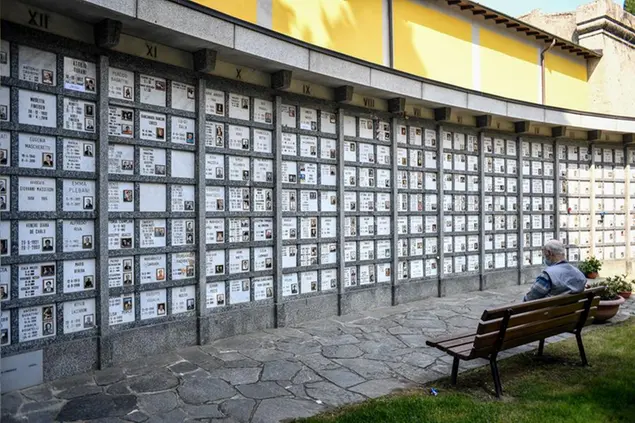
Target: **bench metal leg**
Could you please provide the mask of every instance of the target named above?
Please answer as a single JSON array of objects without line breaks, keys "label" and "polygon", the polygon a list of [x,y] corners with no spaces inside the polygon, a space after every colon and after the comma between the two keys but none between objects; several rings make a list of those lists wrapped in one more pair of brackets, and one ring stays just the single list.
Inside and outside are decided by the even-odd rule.
[{"label": "bench metal leg", "polygon": [[582,363],[583,366],[587,366],[588,362],[586,356],[580,332],[576,332],[575,337],[576,335],[576,339],[578,346],[580,355]]},{"label": "bench metal leg", "polygon": [[496,358],[496,356],[492,356],[490,359],[490,365],[494,382],[495,386],[495,389],[497,398],[500,398],[502,394],[502,387],[499,372],[497,365]]},{"label": "bench metal leg", "polygon": [[542,357],[544,349],[545,341],[543,338],[541,341],[540,339],[537,355]]},{"label": "bench metal leg", "polygon": [[454,387],[457,383],[457,379],[459,366],[459,361],[460,361],[458,357],[454,357],[453,361],[451,378],[451,382]]}]

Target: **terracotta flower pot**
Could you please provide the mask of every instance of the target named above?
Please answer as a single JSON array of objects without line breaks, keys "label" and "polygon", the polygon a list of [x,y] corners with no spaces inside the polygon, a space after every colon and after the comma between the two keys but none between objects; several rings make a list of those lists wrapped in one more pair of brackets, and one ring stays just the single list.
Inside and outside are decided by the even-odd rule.
[{"label": "terracotta flower pot", "polygon": [[620,292],[619,294],[622,298],[626,299],[630,298],[631,294],[631,292]]},{"label": "terracotta flower pot", "polygon": [[601,323],[606,321],[610,319],[616,315],[620,306],[626,301],[619,295],[618,298],[614,300],[601,300],[599,303],[595,318],[593,323]]},{"label": "terracotta flower pot", "polygon": [[589,279],[595,279],[599,276],[598,272],[590,272],[592,273],[587,273],[585,276]]}]

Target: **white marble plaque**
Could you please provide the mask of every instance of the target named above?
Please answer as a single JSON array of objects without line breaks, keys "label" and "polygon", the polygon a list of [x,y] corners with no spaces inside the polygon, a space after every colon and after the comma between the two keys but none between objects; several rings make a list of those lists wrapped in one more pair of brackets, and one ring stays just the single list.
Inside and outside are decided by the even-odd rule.
[{"label": "white marble plaque", "polygon": [[209,122],[205,122],[205,143],[206,147],[225,148],[225,140],[224,136],[225,132],[224,128],[224,124],[220,123]]},{"label": "white marble plaque", "polygon": [[109,97],[122,100],[134,101],[134,73],[131,71],[124,70],[117,68],[109,67]]},{"label": "white marble plaque", "polygon": [[131,219],[125,219],[123,220],[113,220],[109,221],[108,245],[110,250],[129,249],[134,248],[134,221]]},{"label": "white marble plaque", "polygon": [[337,183],[337,167],[333,165],[320,165],[320,185],[327,186],[335,186]]},{"label": "white marble plaque", "polygon": [[20,80],[46,85],[53,86],[57,85],[57,76],[56,55],[53,53],[21,45],[19,46],[18,63],[18,76]]},{"label": "white marble plaque", "polygon": [[250,211],[251,207],[251,197],[249,188],[239,188],[229,187],[229,211]]},{"label": "white marble plaque", "polygon": [[95,259],[87,259],[85,260],[76,260],[64,261],[63,266],[63,276],[64,274],[63,289],[63,293],[80,292],[95,289],[96,287],[95,270]]},{"label": "white marble plaque", "polygon": [[252,283],[254,291],[254,300],[256,301],[265,300],[273,298],[273,277],[260,277],[258,278],[253,278]]},{"label": "white marble plaque", "polygon": [[180,280],[185,279],[192,278],[196,276],[195,267],[195,254],[192,252],[185,252],[181,253],[172,253],[172,280]]},{"label": "white marble plaque", "polygon": [[6,122],[10,121],[11,115],[10,89],[8,87],[0,86],[0,121]]},{"label": "white marble plaque", "polygon": [[42,263],[22,265],[18,266],[18,298],[28,298],[46,295],[52,295],[56,293],[56,262]]},{"label": "white marble plaque", "polygon": [[171,81],[171,104],[172,108],[193,112],[195,111],[195,87],[191,85],[175,81]]},{"label": "white marble plaque", "polygon": [[[19,151],[19,166],[23,168],[49,169],[53,171],[56,167],[55,161],[56,155],[56,141],[54,137],[31,134],[20,133],[18,137]],[[10,149],[6,147],[5,155],[9,153]]]},{"label": "white marble plaque", "polygon": [[95,143],[91,141],[68,139],[63,139],[63,170],[69,171],[95,172]]},{"label": "white marble plaque", "polygon": [[193,285],[189,286],[181,287],[176,287],[171,289],[172,299],[172,314],[178,314],[196,310],[195,299],[195,295],[196,287]]},{"label": "white marble plaque", "polygon": [[194,245],[196,241],[195,232],[195,221],[192,219],[173,219],[171,222],[171,245],[173,246]]},{"label": "white marble plaque", "polygon": [[225,274],[225,250],[211,250],[206,252],[206,264],[207,272],[206,276],[217,276]]},{"label": "white marble plaque", "polygon": [[206,98],[205,100],[206,114],[218,116],[225,116],[225,92],[206,88],[205,93]]},{"label": "white marble plaque", "polygon": [[326,133],[332,134],[336,133],[336,125],[337,119],[335,114],[323,111],[320,111],[320,124],[321,122],[320,128],[321,132]]},{"label": "white marble plaque", "polygon": [[[206,212],[217,212],[225,210],[225,187],[220,187],[209,186],[205,187],[206,199]],[[239,210],[242,210],[242,205],[241,203]]]},{"label": "white marble plaque", "polygon": [[248,127],[229,125],[229,148],[237,150],[250,151],[250,131]]},{"label": "white marble plaque", "polygon": [[236,274],[248,272],[250,271],[250,248],[244,248],[242,249],[233,249],[229,250],[229,274]]},{"label": "white marble plaque", "polygon": [[40,339],[56,335],[56,309],[55,305],[46,305],[40,306],[24,308],[20,308],[18,317],[19,325],[19,341],[23,342]]},{"label": "white marble plaque", "polygon": [[68,98],[64,98],[63,103],[63,128],[69,130],[92,133],[95,133],[95,126],[96,108],[95,103]]},{"label": "white marble plaque", "polygon": [[115,145],[111,144],[108,146],[109,150],[108,172],[112,174],[134,175],[134,147],[126,145]]},{"label": "white marble plaque", "polygon": [[10,284],[11,276],[11,266],[0,266],[0,301],[6,301],[11,299],[11,282]]},{"label": "white marble plaque", "polygon": [[53,128],[57,128],[56,96],[54,95],[19,89],[19,124],[33,125]]},{"label": "white marble plaque", "polygon": [[109,205],[108,210],[112,212],[130,212],[134,211],[134,183],[130,182],[109,182],[108,189],[108,203]]},{"label": "white marble plaque", "polygon": [[227,305],[226,304],[225,297],[225,282],[219,282],[215,283],[206,283],[206,308],[213,308]]},{"label": "white marble plaque", "polygon": [[221,244],[225,242],[225,223],[224,219],[206,219],[206,244]]},{"label": "white marble plaque", "polygon": [[166,289],[158,289],[160,290],[146,291],[142,291],[140,294],[140,319],[143,320],[166,316],[167,314]]},{"label": "white marble plaque", "polygon": [[266,153],[270,154],[273,152],[272,147],[272,133],[273,132],[259,129],[254,129],[254,144],[253,148],[255,152]]},{"label": "white marble plaque", "polygon": [[171,150],[171,176],[175,178],[182,178],[193,179],[195,172],[195,154],[190,152],[185,151]]},{"label": "white marble plaque", "polygon": [[71,180],[65,179],[63,182],[63,211],[82,212],[86,211],[91,212],[96,209],[95,198],[95,182],[90,180]]},{"label": "white marble plaque", "polygon": [[298,273],[294,273],[292,274],[287,274],[283,275],[282,280],[282,295],[284,296],[299,295]]},{"label": "white marble plaque", "polygon": [[234,304],[245,303],[250,301],[250,280],[248,279],[231,280],[229,285],[230,292],[229,296],[230,304]]},{"label": "white marble plaque", "polygon": [[166,115],[144,111],[140,111],[139,114],[140,119],[139,126],[139,138],[143,140],[156,141],[166,141]]},{"label": "white marble plaque", "polygon": [[157,255],[140,256],[140,283],[143,284],[166,281],[166,254],[159,254]]},{"label": "white marble plaque", "polygon": [[96,327],[95,312],[95,299],[86,299],[82,300],[71,301],[63,303],[64,327],[64,334],[73,333],[92,329]]},{"label": "white marble plaque", "polygon": [[11,52],[10,43],[6,40],[1,40],[0,45],[0,76],[10,77],[10,72],[11,62],[10,60],[11,56]]},{"label": "white marble plaque", "polygon": [[267,241],[273,239],[273,219],[269,218],[259,218],[254,220],[254,241]]},{"label": "white marble plaque", "polygon": [[139,222],[139,244],[140,248],[149,248],[166,247],[166,219],[141,219]]},{"label": "white marble plaque", "polygon": [[229,117],[235,119],[250,120],[250,98],[246,96],[238,95],[240,94],[230,93],[229,96]]},{"label": "white marble plaque", "polygon": [[0,331],[1,335],[0,338],[0,346],[6,346],[11,344],[11,321],[10,316],[11,312],[8,310],[3,310],[0,315]]},{"label": "white marble plaque", "polygon": [[96,67],[95,63],[81,60],[69,57],[64,57],[64,88],[66,89],[94,94],[97,92],[96,71]]},{"label": "white marble plaque", "polygon": [[157,106],[166,107],[166,85],[167,83],[165,79],[141,74],[140,77],[140,102]]},{"label": "white marble plaque", "polygon": [[0,167],[7,167],[11,165],[11,136],[9,132],[1,131],[0,134]]},{"label": "white marble plaque", "polygon": [[273,124],[273,103],[270,101],[257,98],[254,98],[254,114],[253,118],[254,122],[269,124]]},{"label": "white marble plaque", "polygon": [[108,268],[109,274],[109,287],[111,288],[125,286],[130,286],[134,284],[134,261],[132,257],[123,257],[121,258],[109,258]]},{"label": "white marble plaque", "polygon": [[89,251],[94,249],[94,220],[63,220],[63,252],[74,252]]},{"label": "white marble plaque", "polygon": [[35,211],[39,212],[50,211],[56,211],[56,200],[55,196],[56,186],[56,180],[51,178],[40,178],[20,177],[18,180],[18,211]]},{"label": "white marble plaque", "polygon": [[195,186],[191,185],[171,185],[171,212],[193,212],[195,209]]},{"label": "white marble plaque", "polygon": [[171,142],[178,144],[195,145],[195,120],[176,116],[171,116]]},{"label": "white marble plaque", "polygon": [[283,127],[296,128],[297,124],[296,123],[296,106],[282,104],[281,109],[281,123]]}]

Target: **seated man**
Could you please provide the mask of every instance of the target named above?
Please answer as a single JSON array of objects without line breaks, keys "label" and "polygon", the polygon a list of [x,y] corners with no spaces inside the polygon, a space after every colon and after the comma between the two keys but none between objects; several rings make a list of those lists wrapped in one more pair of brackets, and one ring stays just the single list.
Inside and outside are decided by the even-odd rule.
[{"label": "seated man", "polygon": [[584,291],[587,280],[583,273],[578,269],[570,264],[565,259],[565,247],[559,240],[551,240],[544,245],[543,252],[544,262],[547,266],[537,278],[530,290],[525,296],[523,301],[530,301],[551,296],[569,293],[578,293]]}]

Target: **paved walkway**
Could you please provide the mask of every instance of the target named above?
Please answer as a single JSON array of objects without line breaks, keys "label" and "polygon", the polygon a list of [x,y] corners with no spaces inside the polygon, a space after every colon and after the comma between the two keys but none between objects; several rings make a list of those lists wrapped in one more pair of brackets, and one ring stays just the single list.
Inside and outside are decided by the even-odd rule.
[{"label": "paved walkway", "polygon": [[[307,323],[294,328],[274,329],[259,333],[226,339],[204,346],[194,347],[43,385],[2,396],[2,423],[22,422],[84,421],[105,423],[144,422],[181,422],[188,421],[230,423],[251,422],[255,423],[276,422],[285,419],[310,416],[330,408],[385,395],[395,389],[413,386],[450,375],[451,358],[425,346],[426,339],[475,329],[480,315],[485,308],[517,301],[528,288],[524,286],[495,291],[479,292],[444,298],[436,298],[390,308],[376,309],[360,314]],[[635,301],[631,300],[622,307],[619,321],[635,313]],[[461,364],[463,370],[486,363],[479,360]],[[533,348],[526,346],[500,355],[504,357]],[[553,337],[553,342],[565,337]]]}]

